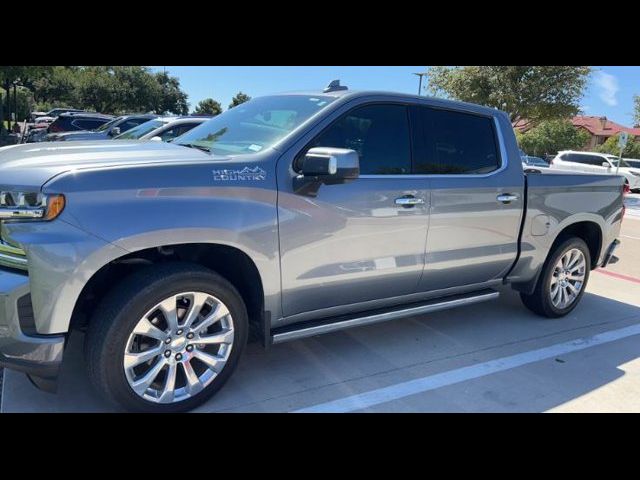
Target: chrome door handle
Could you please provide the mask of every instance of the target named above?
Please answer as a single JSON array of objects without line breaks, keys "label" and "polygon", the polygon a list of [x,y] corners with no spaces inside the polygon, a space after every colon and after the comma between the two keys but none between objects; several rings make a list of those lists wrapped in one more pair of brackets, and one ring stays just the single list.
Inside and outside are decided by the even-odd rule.
[{"label": "chrome door handle", "polygon": [[514,194],[502,194],[497,196],[497,201],[498,201],[505,204],[511,203],[510,202],[518,200],[519,196]]},{"label": "chrome door handle", "polygon": [[404,196],[406,197],[402,197],[395,199],[395,204],[401,206],[405,207],[409,207],[417,205],[424,204],[424,199],[411,196]]}]

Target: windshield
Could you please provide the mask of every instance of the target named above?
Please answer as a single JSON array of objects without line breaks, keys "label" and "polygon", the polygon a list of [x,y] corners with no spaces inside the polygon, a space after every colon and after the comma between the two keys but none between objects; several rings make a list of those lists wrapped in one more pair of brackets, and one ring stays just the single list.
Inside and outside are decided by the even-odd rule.
[{"label": "windshield", "polygon": [[171,143],[199,148],[217,154],[249,154],[259,152],[272,146],[308,119],[335,100],[336,98],[325,96],[287,95],[260,97],[226,111],[181,136]]},{"label": "windshield", "polygon": [[160,127],[166,123],[158,120],[152,120],[141,124],[113,138],[116,139],[139,139],[143,136]]},{"label": "windshield", "polygon": [[113,125],[121,120],[121,117],[119,117],[106,123],[102,125],[93,131],[104,131],[112,127]]}]

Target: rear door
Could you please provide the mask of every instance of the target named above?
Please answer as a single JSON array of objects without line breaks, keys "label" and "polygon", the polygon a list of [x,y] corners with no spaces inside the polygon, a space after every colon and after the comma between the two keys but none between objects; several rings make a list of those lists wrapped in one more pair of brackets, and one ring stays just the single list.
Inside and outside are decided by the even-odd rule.
[{"label": "rear door", "polygon": [[431,205],[424,271],[419,286],[419,290],[426,291],[483,283],[500,278],[508,271],[517,255],[519,230],[523,213],[524,180],[520,159],[514,156],[513,165],[509,165],[506,152],[496,118],[475,113],[424,106],[412,107],[412,124],[419,126],[414,129],[414,173],[430,177]]}]

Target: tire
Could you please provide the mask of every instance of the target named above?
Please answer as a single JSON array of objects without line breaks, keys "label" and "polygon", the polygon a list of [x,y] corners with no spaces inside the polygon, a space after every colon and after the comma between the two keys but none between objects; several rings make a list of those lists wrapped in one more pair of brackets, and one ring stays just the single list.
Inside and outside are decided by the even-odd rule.
[{"label": "tire", "polygon": [[[190,410],[202,404],[221,388],[234,371],[247,340],[248,316],[244,302],[234,286],[218,274],[201,266],[187,263],[167,263],[146,267],[128,277],[106,295],[97,308],[90,322],[85,339],[85,356],[90,380],[97,391],[110,401],[128,411],[139,412],[180,412]],[[125,367],[127,359],[141,353],[146,354],[157,349],[163,351],[147,362],[129,368]],[[142,379],[156,375],[153,383],[141,393],[134,391],[137,372],[149,367],[148,375],[140,374]],[[223,342],[209,345],[188,343],[213,337],[201,336],[216,328],[220,329],[219,336],[226,335]],[[163,305],[178,305],[175,309],[178,328],[171,329],[168,319],[172,315],[165,315],[161,309],[152,310],[164,301]],[[225,362],[209,371],[198,355],[210,354],[210,349],[214,349],[213,358],[226,358]],[[190,310],[197,311],[193,329],[187,328],[180,334],[180,324],[187,324]],[[219,313],[228,312],[205,329],[205,318],[212,318],[221,304]],[[138,334],[142,325],[147,326],[153,324],[157,327],[149,330],[154,337]],[[161,404],[161,390],[172,400]],[[170,375],[174,380],[174,392],[165,392],[170,389]],[[152,344],[149,350],[143,350],[140,344]],[[197,306],[200,298],[206,298],[201,309]],[[154,387],[163,381],[164,377],[164,388]],[[155,370],[163,362],[162,368],[155,374]],[[189,384],[188,378],[199,380]],[[199,324],[202,331],[194,333]],[[185,385],[178,390],[181,380]],[[159,331],[168,336],[161,338]],[[183,292],[193,292],[184,297]]]},{"label": "tire", "polygon": [[[583,295],[587,285],[590,273],[591,261],[589,248],[583,240],[577,237],[569,237],[560,241],[550,253],[544,264],[533,293],[529,295],[524,293],[520,293],[521,300],[528,309],[537,314],[549,318],[557,318],[565,316],[571,312],[579,303]],[[565,306],[554,304],[554,298],[552,298],[552,282],[555,278],[556,266],[564,256],[574,250],[578,250],[582,253],[585,262],[584,277],[579,292],[573,301]]]}]

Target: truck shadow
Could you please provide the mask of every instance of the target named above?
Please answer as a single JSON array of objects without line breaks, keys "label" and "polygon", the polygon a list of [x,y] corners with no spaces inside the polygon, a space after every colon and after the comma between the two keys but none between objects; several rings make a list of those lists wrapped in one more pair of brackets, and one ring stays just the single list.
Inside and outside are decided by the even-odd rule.
[{"label": "truck shadow", "polygon": [[[203,412],[226,411],[289,411],[423,376],[444,372],[465,366],[532,350],[640,323],[640,307],[586,292],[579,308],[563,319],[549,320],[535,316],[522,306],[517,295],[506,288],[498,301],[343,331],[275,346],[266,352],[258,343],[249,343],[237,371],[214,398],[197,410]],[[519,374],[521,366],[505,381],[498,374],[474,380],[476,392],[452,398],[437,391],[428,392],[424,404],[412,403],[411,411],[545,411],[588,393],[622,377],[626,373],[618,367],[640,357],[640,343],[631,338],[626,340],[623,348],[608,349],[606,360],[596,367],[571,360],[571,354],[556,360],[551,371],[545,369],[543,380],[550,385],[532,388],[530,374]],[[72,334],[61,373],[58,395],[51,395],[36,390],[23,375],[6,371],[3,411],[74,412],[117,411],[93,393],[86,376],[82,354],[82,334]],[[533,388],[523,401],[522,389]],[[565,378],[569,371],[571,375],[569,382]]]}]

